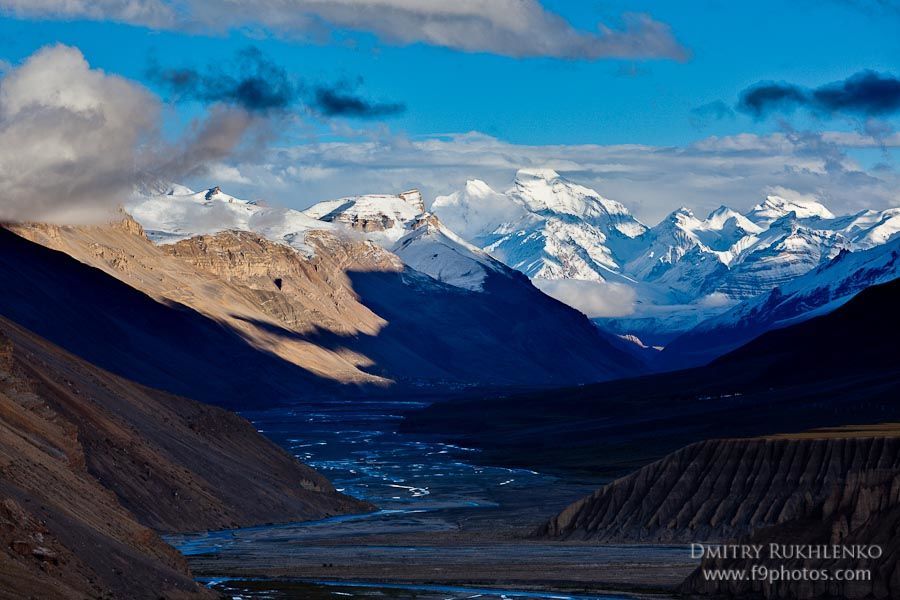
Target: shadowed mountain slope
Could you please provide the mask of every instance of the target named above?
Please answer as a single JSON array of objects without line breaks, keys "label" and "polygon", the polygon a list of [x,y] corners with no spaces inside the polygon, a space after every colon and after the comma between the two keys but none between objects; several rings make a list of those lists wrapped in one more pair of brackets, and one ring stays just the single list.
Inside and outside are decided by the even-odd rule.
[{"label": "shadowed mountain slope", "polygon": [[896,341],[900,335],[900,279],[866,289],[834,313],[763,335],[749,344],[703,368],[554,391],[499,398],[440,403],[408,418],[406,429],[442,433],[462,443],[483,447],[488,460],[511,464],[539,466],[545,469],[573,469],[612,474],[629,471],[691,442],[725,436],[750,436],[820,427],[900,419],[900,363],[897,359]]},{"label": "shadowed mountain slope", "polygon": [[[227,371],[221,379],[239,381],[220,387],[239,390],[249,403],[313,393],[416,393],[437,388],[448,390],[475,386],[544,387],[603,380],[640,372],[643,366],[580,313],[540,292],[524,276],[497,263],[497,270],[486,268],[479,292],[450,285],[407,267],[394,255],[372,243],[325,231],[304,232],[304,252],[249,231],[226,231],[183,239],[174,244],[152,245],[135,222],[126,218],[121,224],[90,228],[56,228],[40,226],[16,229],[36,242],[62,251],[145,294],[144,301],[156,300],[156,312],[175,304],[194,316],[205,317],[217,326],[224,349],[243,341],[246,349],[195,351],[191,355],[212,356],[212,368]],[[161,384],[155,379],[140,380],[132,371],[121,373],[149,384],[222,404],[222,400]],[[167,354],[149,350],[141,356],[151,366]],[[209,333],[193,333],[186,342],[202,346]],[[231,360],[247,349],[260,352],[254,360]],[[266,387],[248,390],[246,382],[265,378]],[[189,356],[171,368],[194,370]],[[31,281],[54,281],[48,273]],[[127,360],[129,370],[141,361]],[[105,290],[96,301],[105,302]],[[80,293],[95,294],[82,286]]]},{"label": "shadowed mountain slope", "polygon": [[160,302],[97,269],[88,266],[64,254],[26,240],[4,229],[0,229],[0,278],[4,283],[0,299],[0,314],[94,364],[145,385],[220,405],[271,402],[308,390],[320,388],[325,384],[307,371],[276,356],[253,347],[233,330],[186,306],[173,302]]},{"label": "shadowed mountain slope", "polygon": [[368,505],[337,493],[326,479],[259,435],[249,422],[223,410],[140,386],[86,363],[6,318],[0,318],[0,597],[25,598],[178,598],[208,595],[194,583],[181,556],[161,541],[155,531],[190,531],[313,519],[370,509]]}]

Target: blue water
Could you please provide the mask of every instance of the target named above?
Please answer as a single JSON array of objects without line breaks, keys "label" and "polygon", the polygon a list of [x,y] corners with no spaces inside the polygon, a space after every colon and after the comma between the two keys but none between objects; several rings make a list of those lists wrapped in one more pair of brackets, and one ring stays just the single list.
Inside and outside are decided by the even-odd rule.
[{"label": "blue water", "polygon": [[321,594],[322,597],[330,596],[334,598],[351,597],[383,598],[388,597],[398,599],[402,598],[456,600],[482,598],[487,600],[491,599],[574,600],[635,600],[635,595],[609,593],[611,594],[594,595],[471,587],[461,586],[433,585],[380,584],[333,581],[296,581],[297,586],[289,590],[262,587],[248,592],[247,586],[253,583],[265,583],[260,581],[199,578],[202,583],[237,600],[263,597],[272,599],[303,598]]},{"label": "blue water", "polygon": [[[406,560],[440,568],[447,560],[459,565],[477,564],[487,557],[498,567],[527,565],[536,558],[560,564],[634,564],[661,565],[684,560],[684,548],[591,547],[556,544],[524,544],[515,540],[463,541],[459,545],[434,543],[431,537],[499,528],[519,527],[527,531],[574,500],[598,487],[598,481],[567,482],[535,471],[479,465],[479,452],[436,440],[397,432],[404,413],[427,405],[426,401],[350,401],[301,403],[287,408],[242,413],[265,435],[330,479],[339,491],[374,503],[379,509],[369,514],[341,516],[317,521],[170,536],[166,539],[188,557],[195,570],[212,577],[208,584],[232,598],[317,598],[364,597],[440,599],[473,598],[620,598],[624,596],[585,596],[461,587],[327,581],[320,576],[301,582],[305,575],[330,562],[342,568],[358,564],[385,565],[401,574]],[[297,576],[276,581],[239,577],[273,568]],[[240,565],[240,574],[215,571],[219,565]]]}]

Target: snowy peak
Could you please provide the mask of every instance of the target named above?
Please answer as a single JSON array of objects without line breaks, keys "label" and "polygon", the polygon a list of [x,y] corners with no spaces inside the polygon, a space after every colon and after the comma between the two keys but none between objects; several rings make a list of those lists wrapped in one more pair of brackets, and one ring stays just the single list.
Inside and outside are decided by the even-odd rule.
[{"label": "snowy peak", "polygon": [[424,213],[424,202],[418,190],[412,190],[395,195],[366,195],[343,198],[319,203],[303,211],[306,216],[326,222],[338,224],[362,233],[375,242],[387,247],[405,235],[420,215]]},{"label": "snowy peak", "polygon": [[708,216],[705,221],[706,228],[713,231],[722,231],[728,229],[740,229],[748,233],[758,233],[762,231],[762,228],[740,213],[724,205],[711,212]]},{"label": "snowy peak", "polygon": [[420,191],[416,189],[412,189],[401,193],[397,195],[420,213],[425,213],[425,206],[423,197]]},{"label": "snowy peak", "polygon": [[151,240],[160,244],[172,243],[199,235],[211,235],[228,230],[253,231],[272,241],[288,245],[305,254],[311,254],[313,249],[304,242],[307,231],[331,229],[330,225],[311,218],[298,211],[290,209],[260,206],[256,202],[240,199],[225,193],[217,186],[198,192],[181,185],[157,186],[147,193],[135,195],[125,208],[144,229]]},{"label": "snowy peak", "polygon": [[811,218],[834,219],[835,215],[819,202],[813,199],[800,198],[790,199],[775,195],[768,195],[764,201],[751,209],[746,215],[749,220],[759,225],[767,225],[791,213],[795,213],[798,218]]},{"label": "snowy peak", "polygon": [[[373,242],[396,254],[406,265],[441,282],[472,291],[481,291],[488,271],[498,271],[504,268],[481,250],[465,241],[442,223],[435,214],[426,211],[421,193],[416,189],[394,195],[365,195],[318,203],[304,211],[305,215],[354,230]],[[487,185],[475,185],[473,190],[484,193]]]},{"label": "snowy peak", "polygon": [[484,282],[489,271],[502,271],[503,267],[478,248],[470,244],[445,227],[435,215],[425,212],[413,224],[410,231],[388,249],[396,255],[407,265],[441,282],[472,291],[482,291]]},{"label": "snowy peak", "polygon": [[621,233],[630,237],[636,237],[645,231],[646,227],[639,223],[622,204],[604,197],[594,190],[568,181],[551,169],[522,169],[517,172],[511,196],[523,204],[530,212],[572,216],[587,219],[600,219],[621,222],[627,225],[619,229]]}]

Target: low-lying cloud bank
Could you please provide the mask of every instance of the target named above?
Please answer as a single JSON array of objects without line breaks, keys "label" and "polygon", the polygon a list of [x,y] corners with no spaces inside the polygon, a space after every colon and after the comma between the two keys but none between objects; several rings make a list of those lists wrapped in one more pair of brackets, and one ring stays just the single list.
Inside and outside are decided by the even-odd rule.
[{"label": "low-lying cloud bank", "polygon": [[61,45],[41,49],[19,66],[9,70],[0,81],[0,221],[40,221],[64,223],[94,222],[109,217],[128,196],[140,178],[177,179],[201,174],[207,166],[231,155],[263,128],[267,125],[245,111],[215,106],[208,115],[195,122],[179,141],[168,143],[161,138],[162,102],[138,83],[91,68],[78,49]]},{"label": "low-lying cloud bank", "polygon": [[548,295],[562,302],[579,310],[590,318],[609,317],[620,317],[632,314],[635,308],[636,293],[634,289],[626,285],[607,282],[563,279],[553,280],[538,278],[533,280],[534,285]]},{"label": "low-lying cloud bank", "polygon": [[653,225],[678,206],[687,206],[702,214],[725,204],[745,211],[762,200],[765,194],[788,190],[817,197],[838,214],[900,205],[900,177],[888,164],[867,168],[852,158],[851,149],[900,147],[900,134],[877,138],[853,132],[816,133],[787,131],[768,135],[743,134],[726,137],[708,137],[686,146],[612,145],[516,145],[478,132],[413,138],[387,134],[360,139],[275,148],[262,162],[232,164],[234,180],[198,180],[198,187],[220,183],[239,193],[302,209],[321,200],[362,193],[390,193],[416,186],[430,199],[462,189],[468,179],[482,179],[499,192],[511,187],[517,168],[548,167],[581,184],[593,187],[605,196],[620,201],[646,223]]},{"label": "low-lying cloud bank", "polygon": [[686,60],[689,53],[675,38],[668,26],[645,14],[625,13],[620,29],[598,23],[596,32],[579,30],[558,14],[546,9],[536,0],[416,0],[195,0],[0,0],[0,12],[27,18],[76,18],[113,21],[161,29],[221,31],[241,27],[263,28],[277,35],[310,39],[326,37],[336,29],[372,33],[387,43],[402,45],[421,43],[469,52],[484,52],[513,57],[551,57],[569,59],[636,58],[656,58]]}]

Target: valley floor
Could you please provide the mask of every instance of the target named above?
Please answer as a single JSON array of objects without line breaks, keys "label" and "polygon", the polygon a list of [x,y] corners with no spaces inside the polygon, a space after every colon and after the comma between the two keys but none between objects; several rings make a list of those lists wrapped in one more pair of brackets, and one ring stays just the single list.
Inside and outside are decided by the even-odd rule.
[{"label": "valley floor", "polygon": [[[602,480],[553,477],[527,470],[479,466],[477,453],[428,439],[396,432],[402,412],[419,407],[421,403],[372,401],[309,405],[245,414],[261,431],[327,476],[341,490],[379,505],[379,512],[314,522],[175,536],[166,539],[186,555],[195,576],[211,580],[215,588],[232,596],[300,598],[316,597],[308,582],[369,583],[373,588],[333,588],[339,595],[429,598],[432,593],[441,598],[472,597],[472,589],[454,592],[453,587],[499,588],[498,597],[551,589],[552,594],[531,597],[619,597],[604,590],[663,593],[677,586],[696,566],[685,546],[606,546],[530,539],[530,534],[548,516],[596,488]],[[379,584],[405,584],[413,588],[383,588]]]}]

